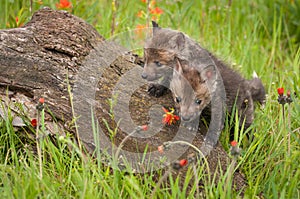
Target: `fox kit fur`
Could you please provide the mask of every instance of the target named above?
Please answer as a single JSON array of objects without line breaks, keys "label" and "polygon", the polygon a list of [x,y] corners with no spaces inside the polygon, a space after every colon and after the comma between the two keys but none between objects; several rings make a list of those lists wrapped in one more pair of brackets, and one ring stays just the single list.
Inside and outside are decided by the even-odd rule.
[{"label": "fox kit fur", "polygon": [[[187,62],[178,60],[177,64],[174,71],[172,80],[170,84],[170,88],[173,94],[176,107],[180,114],[182,122],[184,122],[184,125],[191,129],[197,128],[197,124],[195,123],[204,109],[210,105],[211,101],[211,93],[206,83],[210,78],[214,78],[216,72],[214,66],[208,66],[201,70],[200,71],[192,67],[189,67]],[[246,80],[243,78],[236,72],[228,67],[212,55],[209,56],[214,60],[216,69],[219,71],[222,78],[226,94],[226,103],[227,109],[230,113],[234,106],[237,108],[241,124],[245,119],[245,128],[248,128],[252,124],[254,117],[254,100],[264,104],[265,96],[265,90],[259,78],[255,77],[251,80]]]}]

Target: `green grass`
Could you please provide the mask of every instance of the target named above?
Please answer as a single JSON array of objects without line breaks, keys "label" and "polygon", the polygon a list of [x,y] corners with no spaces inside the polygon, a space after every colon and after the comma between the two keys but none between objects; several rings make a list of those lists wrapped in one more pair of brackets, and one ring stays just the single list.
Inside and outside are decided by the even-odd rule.
[{"label": "green grass", "polygon": [[[241,72],[245,78],[250,78],[253,71],[257,72],[265,85],[268,95],[266,105],[263,110],[257,109],[255,121],[252,127],[254,136],[252,143],[246,143],[241,133],[238,141],[244,147],[241,157],[238,161],[238,167],[245,175],[248,185],[245,192],[245,198],[300,198],[300,118],[299,96],[290,106],[290,124],[288,124],[288,111],[283,118],[281,108],[277,101],[277,87],[283,87],[299,94],[300,88],[300,64],[299,31],[297,27],[300,6],[297,1],[279,0],[274,1],[256,0],[250,1],[246,0],[236,1],[215,1],[208,0],[200,1],[157,1],[155,5],[160,7],[164,12],[159,19],[160,26],[181,30],[226,61],[234,64],[235,69]],[[54,137],[56,145],[47,136],[40,142],[42,162],[39,164],[39,158],[33,151],[27,143],[35,143],[34,139],[26,140],[15,131],[10,122],[0,118],[0,195],[4,198],[98,198],[149,198],[155,188],[154,198],[186,198],[185,188],[179,189],[179,179],[169,178],[171,184],[170,188],[163,186],[155,190],[156,182],[152,179],[151,174],[139,175],[112,170],[102,165],[102,154],[97,154],[96,158],[83,158],[77,147],[69,144],[74,142],[72,135],[64,137]],[[82,18],[95,27],[101,35],[107,38],[135,28],[139,24],[146,24],[146,19],[135,17],[139,10],[146,10],[146,5],[139,0],[131,1],[117,1],[116,12],[113,11],[111,1],[79,1],[73,0],[72,14]],[[29,21],[31,16],[30,8],[30,1],[21,0],[15,1],[0,0],[1,19],[0,24],[0,29],[14,28],[21,24]],[[238,192],[225,185],[228,172],[217,182],[218,186],[211,186],[213,179],[204,182],[204,195],[209,198],[237,198]],[[45,5],[55,9],[56,0],[45,0],[41,6],[37,0],[33,0],[32,13]],[[229,149],[224,130],[221,141],[225,148]],[[202,166],[196,172],[199,178],[204,175]],[[190,179],[196,174],[190,169],[186,178]],[[190,197],[197,192],[195,183],[191,189]],[[113,34],[111,29],[113,16],[115,16],[115,26]],[[290,145],[287,139],[290,132]],[[14,20],[19,17],[18,23]]]}]

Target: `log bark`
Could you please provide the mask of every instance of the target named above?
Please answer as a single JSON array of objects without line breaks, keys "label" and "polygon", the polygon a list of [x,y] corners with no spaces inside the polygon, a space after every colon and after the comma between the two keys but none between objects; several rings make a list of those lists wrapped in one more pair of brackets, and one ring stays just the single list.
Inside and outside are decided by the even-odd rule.
[{"label": "log bark", "polygon": [[72,85],[72,80],[83,60],[89,53],[97,43],[104,39],[93,28],[82,20],[65,12],[56,12],[50,9],[46,8],[34,14],[30,22],[20,28],[4,30],[0,31],[0,65],[1,69],[0,82],[1,87],[6,88],[13,92],[18,91],[36,102],[38,98],[43,97],[47,99],[47,103],[57,119],[71,120],[69,99],[67,89],[67,84],[64,82],[68,77]]},{"label": "log bark", "polygon": [[[48,132],[55,134],[64,133],[62,129],[78,133],[81,140],[90,152],[98,149],[92,127],[92,109],[102,131],[98,134],[100,144],[105,145],[112,133],[108,128],[117,129],[114,141],[116,145],[120,144],[128,134],[128,132],[132,132],[137,125],[149,124],[151,136],[144,135],[130,137],[124,144],[124,150],[132,152],[143,152],[147,146],[149,151],[155,152],[157,147],[170,140],[186,140],[188,136],[188,131],[180,135],[175,135],[181,127],[177,124],[173,126],[162,126],[161,121],[163,113],[160,106],[174,107],[173,100],[170,92],[161,98],[150,97],[147,92],[147,83],[142,81],[139,74],[141,70],[141,59],[118,44],[106,40],[91,26],[79,18],[63,11],[55,11],[48,8],[43,8],[34,14],[29,22],[22,27],[0,31],[0,98],[7,105],[13,107],[14,103],[22,104],[28,118],[27,122],[32,118],[36,117],[36,105],[40,97],[45,98],[47,115],[46,119]],[[219,144],[208,158],[209,165],[211,171],[217,171],[220,161],[223,171],[228,167],[230,160],[223,147]],[[198,135],[193,135],[192,143],[199,148],[203,144],[202,136],[207,130],[204,125]],[[242,175],[236,171],[234,181],[239,190],[245,185]],[[177,146],[168,155],[178,157]],[[138,86],[132,90],[128,90],[128,85],[134,85],[138,82]],[[117,105],[112,106],[114,97],[118,100]],[[129,113],[129,117],[122,117],[124,113]],[[74,117],[82,118],[74,122]],[[188,152],[184,152],[181,157],[185,157]],[[20,114],[16,108],[16,114]],[[130,96],[125,95],[130,92]],[[56,130],[58,125],[60,130]]]}]

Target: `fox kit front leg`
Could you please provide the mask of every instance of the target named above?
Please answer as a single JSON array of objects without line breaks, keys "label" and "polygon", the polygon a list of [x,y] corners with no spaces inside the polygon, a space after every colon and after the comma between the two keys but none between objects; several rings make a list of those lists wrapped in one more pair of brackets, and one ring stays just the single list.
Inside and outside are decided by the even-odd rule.
[{"label": "fox kit front leg", "polygon": [[159,97],[165,94],[169,87],[170,83],[170,77],[167,77],[163,78],[161,82],[157,83],[153,83],[149,84],[148,91],[149,94],[156,97]]}]

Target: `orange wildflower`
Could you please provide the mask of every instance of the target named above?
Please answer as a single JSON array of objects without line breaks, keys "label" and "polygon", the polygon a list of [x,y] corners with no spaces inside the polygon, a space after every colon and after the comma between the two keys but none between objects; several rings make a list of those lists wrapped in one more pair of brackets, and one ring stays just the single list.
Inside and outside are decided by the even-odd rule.
[{"label": "orange wildflower", "polygon": [[153,21],[157,21],[157,17],[156,16],[152,16],[151,19]]},{"label": "orange wildflower", "polygon": [[70,3],[68,0],[60,0],[60,2],[56,4],[56,8],[59,9],[68,9],[72,7],[71,1]]},{"label": "orange wildflower", "polygon": [[171,111],[170,111],[163,107],[163,109],[165,113],[163,116],[163,118],[162,122],[165,124],[171,125],[172,124],[177,122],[175,121],[178,121],[180,119],[179,116],[178,116],[174,114],[174,109],[172,108],[171,107]]},{"label": "orange wildflower", "polygon": [[147,126],[149,125],[143,125],[141,126],[142,130],[147,131],[149,127]]},{"label": "orange wildflower", "polygon": [[151,0],[150,3],[150,7],[151,7],[155,6],[156,2],[155,0]]},{"label": "orange wildflower", "polygon": [[40,98],[39,101],[39,103],[44,104],[45,100],[44,98]]},{"label": "orange wildflower", "polygon": [[141,18],[142,16],[143,18],[144,13],[145,12],[141,10],[137,13],[137,17]]},{"label": "orange wildflower", "polygon": [[230,151],[231,155],[236,156],[236,157],[240,155],[241,149],[237,146],[238,144],[238,142],[234,140],[232,142],[231,140],[231,144],[230,142],[231,146]]},{"label": "orange wildflower", "polygon": [[183,159],[179,161],[179,165],[182,167],[185,167],[183,166],[187,165],[188,161],[189,160]]},{"label": "orange wildflower", "polygon": [[148,27],[145,25],[138,24],[136,27],[135,33],[136,33],[138,37],[142,37],[144,32],[144,29]]},{"label": "orange wildflower", "polygon": [[19,27],[23,26],[23,23],[21,22],[22,20],[21,21],[17,15],[15,18],[15,19],[17,27]]},{"label": "orange wildflower", "polygon": [[236,147],[238,143],[237,142],[233,140],[234,141],[230,141],[232,142],[230,143],[232,147]]},{"label": "orange wildflower", "polygon": [[161,154],[164,152],[164,148],[163,145],[159,146],[158,147],[159,154],[160,152]]},{"label": "orange wildflower", "polygon": [[140,29],[138,30],[146,28],[146,25],[138,24],[136,27],[136,29]]},{"label": "orange wildflower", "polygon": [[150,10],[151,15],[152,14],[159,15],[163,14],[163,10],[161,8],[157,7],[155,8]]}]

